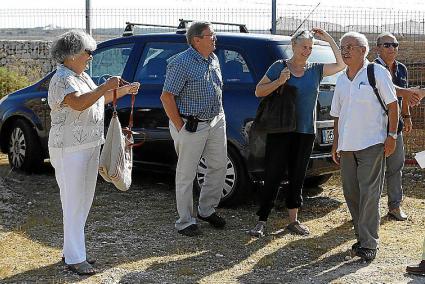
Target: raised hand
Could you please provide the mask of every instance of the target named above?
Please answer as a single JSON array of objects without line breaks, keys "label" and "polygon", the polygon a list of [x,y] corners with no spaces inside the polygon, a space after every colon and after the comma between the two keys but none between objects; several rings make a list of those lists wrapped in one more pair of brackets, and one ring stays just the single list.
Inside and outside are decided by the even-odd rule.
[{"label": "raised hand", "polygon": [[137,94],[140,86],[140,83],[138,82],[132,82],[134,83],[127,84],[119,88],[122,88],[124,93],[131,94]]},{"label": "raised hand", "polygon": [[107,88],[109,90],[118,88],[120,83],[120,77],[116,76],[115,76],[108,78],[106,82],[104,84]]},{"label": "raised hand", "polygon": [[328,42],[329,42],[334,39],[324,30],[319,28],[314,28],[311,30],[314,35],[317,39],[322,40]]}]

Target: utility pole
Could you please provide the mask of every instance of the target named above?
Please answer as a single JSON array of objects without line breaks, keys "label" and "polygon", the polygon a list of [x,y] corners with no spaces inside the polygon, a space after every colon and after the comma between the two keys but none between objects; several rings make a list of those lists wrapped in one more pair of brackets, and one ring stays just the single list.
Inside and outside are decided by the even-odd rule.
[{"label": "utility pole", "polygon": [[91,25],[91,5],[90,0],[86,0],[86,6],[85,4],[86,10],[86,32],[91,35],[92,34]]},{"label": "utility pole", "polygon": [[272,0],[272,19],[271,19],[272,21],[271,34],[276,34],[276,25],[277,21],[276,16],[277,18],[276,3],[277,0]]}]

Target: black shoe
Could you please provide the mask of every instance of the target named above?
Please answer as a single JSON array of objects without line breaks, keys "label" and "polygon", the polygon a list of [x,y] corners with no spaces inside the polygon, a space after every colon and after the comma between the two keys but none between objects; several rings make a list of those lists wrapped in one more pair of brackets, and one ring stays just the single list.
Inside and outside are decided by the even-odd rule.
[{"label": "black shoe", "polygon": [[425,276],[425,260],[423,260],[417,265],[411,265],[406,267],[406,270],[408,273],[418,275]]},{"label": "black shoe", "polygon": [[371,261],[375,259],[377,251],[377,249],[372,249],[359,247],[359,248],[356,249],[356,255],[366,261]]},{"label": "black shoe", "polygon": [[357,255],[357,251],[360,247],[360,242],[357,242],[353,244],[351,248],[351,256],[352,258],[356,256]]},{"label": "black shoe", "polygon": [[221,217],[215,212],[210,215],[211,216],[205,217],[201,217],[198,212],[197,217],[201,220],[208,222],[211,225],[216,228],[222,228],[224,227],[226,223],[225,219]]},{"label": "black shoe", "polygon": [[193,224],[183,229],[179,230],[178,229],[178,233],[189,237],[201,235],[202,233],[198,227],[198,225],[197,224]]}]

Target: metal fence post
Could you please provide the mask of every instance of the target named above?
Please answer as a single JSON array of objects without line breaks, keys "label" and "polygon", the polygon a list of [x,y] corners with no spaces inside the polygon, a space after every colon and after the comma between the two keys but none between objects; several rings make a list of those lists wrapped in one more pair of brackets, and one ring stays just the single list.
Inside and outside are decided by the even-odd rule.
[{"label": "metal fence post", "polygon": [[276,20],[277,15],[276,6],[276,1],[278,0],[272,0],[272,19],[271,19],[272,21],[271,34],[276,34],[276,28],[277,18]]},{"label": "metal fence post", "polygon": [[92,34],[91,25],[91,5],[90,0],[86,0],[86,6],[85,4],[86,9],[85,9],[86,14],[85,19],[86,17],[86,32],[91,35]]}]

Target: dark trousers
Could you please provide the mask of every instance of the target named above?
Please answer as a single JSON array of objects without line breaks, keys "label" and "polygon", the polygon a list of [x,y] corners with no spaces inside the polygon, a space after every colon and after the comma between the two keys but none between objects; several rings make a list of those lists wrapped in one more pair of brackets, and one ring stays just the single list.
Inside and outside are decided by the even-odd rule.
[{"label": "dark trousers", "polygon": [[265,168],[265,177],[264,186],[260,195],[260,207],[257,213],[260,221],[266,221],[274,204],[280,184],[286,172],[288,173],[288,178],[289,182],[288,189],[286,193],[286,207],[289,209],[300,208],[303,202],[302,195],[302,189],[306,172],[314,141],[315,135],[313,134],[293,133],[284,133],[268,134],[266,143]]}]

